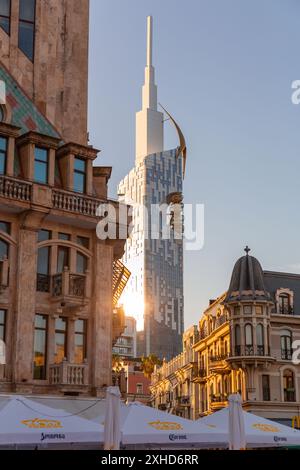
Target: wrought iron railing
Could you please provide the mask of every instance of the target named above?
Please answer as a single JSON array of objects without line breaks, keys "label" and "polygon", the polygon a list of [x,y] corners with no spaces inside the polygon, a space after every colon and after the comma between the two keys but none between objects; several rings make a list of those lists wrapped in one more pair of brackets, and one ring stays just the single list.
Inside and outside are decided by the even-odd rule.
[{"label": "wrought iron railing", "polygon": [[51,275],[37,274],[37,291],[39,292],[46,293],[50,293],[51,285]]},{"label": "wrought iron railing", "polygon": [[129,271],[123,263],[119,260],[118,260],[114,262],[113,267],[113,278],[112,282],[113,300],[113,305],[116,306],[124,290],[131,275],[130,271]]}]

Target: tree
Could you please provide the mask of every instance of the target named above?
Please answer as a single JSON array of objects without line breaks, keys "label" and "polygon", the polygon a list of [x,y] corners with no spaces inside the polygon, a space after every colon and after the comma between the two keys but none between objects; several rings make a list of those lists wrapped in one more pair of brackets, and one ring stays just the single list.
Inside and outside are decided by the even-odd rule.
[{"label": "tree", "polygon": [[145,377],[149,379],[151,379],[151,377],[154,371],[156,365],[157,366],[161,366],[162,364],[162,362],[156,355],[152,354],[147,357],[143,357],[141,367]]}]

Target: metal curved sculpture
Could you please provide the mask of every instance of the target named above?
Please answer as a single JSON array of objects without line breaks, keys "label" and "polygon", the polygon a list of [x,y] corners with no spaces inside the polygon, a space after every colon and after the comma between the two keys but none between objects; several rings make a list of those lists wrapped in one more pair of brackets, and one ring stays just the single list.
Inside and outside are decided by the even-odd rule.
[{"label": "metal curved sculpture", "polygon": [[171,114],[159,103],[160,107],[162,108],[176,128],[179,138],[180,145],[177,150],[176,157],[178,159],[181,155],[183,159],[183,177],[185,177],[186,170],[187,154],[187,148],[185,138],[181,129]]}]

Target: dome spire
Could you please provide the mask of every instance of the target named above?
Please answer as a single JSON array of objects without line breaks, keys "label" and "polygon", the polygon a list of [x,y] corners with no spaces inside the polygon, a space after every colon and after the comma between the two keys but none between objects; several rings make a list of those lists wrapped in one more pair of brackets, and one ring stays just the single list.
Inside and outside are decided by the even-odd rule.
[{"label": "dome spire", "polygon": [[248,256],[251,250],[248,245],[247,245],[244,250],[245,251],[247,256]]}]

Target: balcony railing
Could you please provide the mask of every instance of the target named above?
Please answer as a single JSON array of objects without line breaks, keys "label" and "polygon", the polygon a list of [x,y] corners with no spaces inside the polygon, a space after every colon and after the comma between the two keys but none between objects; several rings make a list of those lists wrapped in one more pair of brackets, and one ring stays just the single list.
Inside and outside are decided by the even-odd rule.
[{"label": "balcony railing", "polygon": [[26,202],[30,202],[31,200],[32,188],[31,184],[14,178],[5,176],[0,176],[0,196],[7,198]]},{"label": "balcony railing", "polygon": [[281,359],[284,360],[292,360],[293,352],[293,350],[291,349],[281,349]]},{"label": "balcony railing", "polygon": [[227,353],[222,353],[224,354],[215,355],[217,356],[212,356],[209,358],[210,362],[214,363],[219,362],[226,360],[229,356],[229,354]]},{"label": "balcony railing", "polygon": [[56,209],[77,213],[89,216],[96,217],[98,207],[103,201],[83,195],[62,190],[55,189],[52,193],[52,200],[53,208]]},{"label": "balcony railing", "polygon": [[46,293],[50,293],[51,285],[51,276],[49,275],[37,274],[37,291],[39,292]]},{"label": "balcony railing", "polygon": [[190,397],[188,396],[180,396],[182,397],[177,397],[176,401],[177,405],[184,406],[189,406],[190,404]]},{"label": "balcony railing", "polygon": [[211,397],[211,403],[223,403],[228,401],[228,395],[226,394],[217,394],[212,396]]},{"label": "balcony railing", "polygon": [[60,385],[81,386],[88,385],[88,364],[77,365],[71,364],[66,361],[61,362],[63,363],[50,366],[50,385]]},{"label": "balcony railing", "polygon": [[234,351],[232,351],[231,356],[234,357],[245,356],[243,357],[259,356],[261,357],[270,356],[270,349],[265,347],[266,346],[256,346],[256,347],[249,345],[245,346],[235,346]]},{"label": "balcony railing", "polygon": [[52,297],[69,296],[81,298],[85,297],[86,293],[86,275],[73,274],[66,270],[63,273],[52,276]]},{"label": "balcony railing", "polygon": [[294,315],[294,308],[291,306],[280,306],[279,309],[279,314],[284,315]]},{"label": "balcony railing", "polygon": [[113,265],[113,279],[112,281],[113,305],[116,306],[126,286],[131,275],[131,273],[126,267],[120,260],[116,260]]}]

